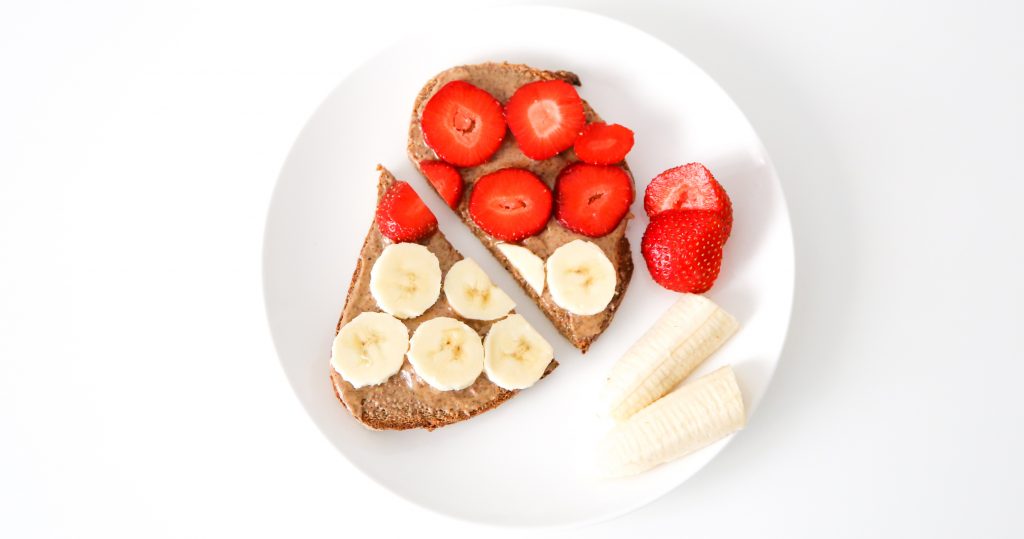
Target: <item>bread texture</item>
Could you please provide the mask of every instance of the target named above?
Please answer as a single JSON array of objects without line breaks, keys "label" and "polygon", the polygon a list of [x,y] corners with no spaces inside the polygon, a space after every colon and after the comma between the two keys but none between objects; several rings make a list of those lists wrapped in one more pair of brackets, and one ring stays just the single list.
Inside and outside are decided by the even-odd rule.
[{"label": "bread texture", "polygon": [[[457,391],[439,391],[426,384],[418,375],[406,358],[400,371],[380,385],[355,388],[341,377],[334,369],[330,369],[331,384],[336,396],[355,418],[368,428],[376,430],[399,430],[419,428],[431,430],[470,418],[492,409],[513,397],[519,392],[502,389],[494,384],[483,374],[468,388]],[[365,239],[347,292],[344,306],[336,328],[335,334],[349,321],[365,311],[381,311],[369,290],[369,272],[384,246],[391,242],[381,235],[374,222]],[[412,333],[421,322],[440,316],[451,316],[462,320],[483,336],[493,322],[488,322],[463,319],[453,312],[442,294],[434,305],[419,317],[402,321]],[[451,245],[439,230],[418,242],[429,248],[438,258],[444,273],[462,257]],[[378,200],[396,180],[390,172],[379,165]],[[545,372],[544,377],[558,366],[553,359]]]},{"label": "bread texture", "polygon": [[[522,154],[511,134],[507,132],[500,148],[488,162],[477,166],[459,169],[466,186],[456,210],[462,220],[484,245],[513,276],[527,295],[534,301],[560,332],[573,346],[585,352],[609,325],[624,296],[633,272],[631,249],[625,231],[632,214],[627,214],[612,232],[599,238],[591,238],[569,231],[552,218],[543,232],[520,243],[545,260],[556,247],[575,239],[582,239],[596,243],[614,265],[618,277],[614,297],[603,312],[587,316],[575,315],[559,307],[546,289],[540,295],[531,287],[498,248],[498,242],[475,224],[468,211],[468,202],[473,183],[482,176],[506,167],[520,167],[531,171],[552,188],[559,172],[566,166],[579,160],[571,148],[554,157],[537,162]],[[418,169],[422,161],[436,159],[436,155],[425,142],[420,123],[423,108],[432,96],[447,83],[456,80],[464,80],[487,91],[499,101],[505,103],[515,90],[526,83],[543,80],[562,80],[574,85],[580,85],[579,76],[567,71],[545,71],[521,64],[503,63],[484,63],[455,67],[441,72],[426,83],[416,97],[409,126],[407,151],[410,159]],[[588,123],[603,121],[584,99],[585,114]],[[627,164],[622,162],[622,168],[633,178]]]}]

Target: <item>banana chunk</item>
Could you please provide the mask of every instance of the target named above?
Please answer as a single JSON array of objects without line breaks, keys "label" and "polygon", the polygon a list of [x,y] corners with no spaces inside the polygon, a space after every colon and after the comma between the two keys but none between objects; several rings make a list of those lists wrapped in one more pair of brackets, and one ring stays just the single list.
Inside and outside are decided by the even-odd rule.
[{"label": "banana chunk", "polygon": [[419,377],[435,389],[446,391],[466,388],[472,385],[484,369],[484,348],[480,341],[480,335],[467,325],[453,318],[443,316],[426,321],[418,326],[413,334],[409,346],[409,360]]},{"label": "banana chunk", "polygon": [[545,281],[545,274],[544,261],[538,256],[527,248],[520,245],[511,244],[502,242],[497,244],[497,247],[506,258],[511,265],[539,296],[543,293]]},{"label": "banana chunk", "polygon": [[504,292],[493,283],[484,271],[475,261],[467,258],[455,263],[448,271],[444,279],[444,291],[448,302],[457,313],[465,318],[486,321],[499,319],[508,314],[515,306],[514,301]]},{"label": "banana chunk", "polygon": [[413,243],[398,243],[387,246],[382,252],[371,269],[370,290],[373,297],[382,310],[398,318],[413,318],[422,314],[436,302],[440,294],[441,284],[441,270],[437,257],[424,246]]},{"label": "banana chunk", "polygon": [[493,324],[484,340],[484,369],[489,379],[498,386],[508,390],[524,389],[533,385],[542,377],[548,365],[553,360],[553,348],[520,314],[513,314]]},{"label": "banana chunk", "polygon": [[408,330],[402,322],[388,314],[376,312],[363,312],[342,327],[333,341],[331,363],[332,368],[356,388],[382,383],[401,369],[409,343]]},{"label": "banana chunk", "polygon": [[681,387],[638,412],[626,421],[615,426],[598,445],[597,456],[598,471],[605,477],[618,477],[636,474],[684,456],[708,445],[742,428],[746,422],[744,404],[732,367],[726,366]]},{"label": "banana chunk", "polygon": [[739,329],[737,320],[706,297],[693,294],[683,294],[659,319],[624,355],[612,368],[603,391],[602,400],[609,416],[618,421],[624,420],[672,390]]},{"label": "banana chunk", "polygon": [[555,303],[569,312],[579,315],[592,315],[602,312],[613,298],[616,290],[617,278],[614,266],[601,249],[594,243],[582,240],[574,240],[556,249],[549,257],[546,263],[547,286]]}]

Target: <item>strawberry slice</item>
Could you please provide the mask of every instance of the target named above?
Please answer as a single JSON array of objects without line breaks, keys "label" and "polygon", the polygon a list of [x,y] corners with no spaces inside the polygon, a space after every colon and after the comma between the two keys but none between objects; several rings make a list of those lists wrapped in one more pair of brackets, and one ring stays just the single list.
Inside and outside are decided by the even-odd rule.
[{"label": "strawberry slice", "polygon": [[437,230],[437,220],[430,210],[422,201],[409,184],[403,181],[397,181],[385,193],[379,202],[375,217],[378,228],[382,235],[397,243],[415,241],[428,235]]},{"label": "strawberry slice", "polygon": [[499,148],[506,132],[506,127],[501,105],[491,94],[465,81],[451,81],[435,93],[424,107],[421,118],[421,127],[425,141],[442,160],[457,166],[467,167],[484,163]]},{"label": "strawberry slice", "polygon": [[488,234],[500,240],[508,242],[516,242],[538,233],[545,228],[551,213],[552,197],[550,189],[533,173],[521,168],[505,168],[481,177],[473,185],[470,195],[468,209],[473,221]]},{"label": "strawberry slice", "polygon": [[572,146],[585,122],[583,103],[573,86],[563,80],[548,80],[528,83],[518,88],[506,104],[505,117],[521,151],[528,157],[535,160],[543,160],[554,156]]},{"label": "strawberry slice", "polygon": [[702,293],[711,288],[720,272],[723,248],[727,235],[725,222],[716,212],[704,210],[669,210],[660,213],[652,218],[643,236],[641,250],[651,276],[662,287],[679,292]]},{"label": "strawberry slice", "polygon": [[587,125],[574,143],[574,150],[579,159],[585,162],[598,165],[609,165],[622,162],[634,144],[634,135],[631,130],[618,124],[608,124],[599,122]]},{"label": "strawberry slice", "polygon": [[463,181],[461,176],[457,169],[449,164],[442,161],[432,160],[424,160],[419,163],[420,169],[428,181],[451,208],[456,209],[463,190]]},{"label": "strawberry slice", "polygon": [[569,230],[592,237],[602,236],[612,231],[619,223],[628,211],[633,199],[633,186],[629,175],[619,166],[601,166],[577,162],[566,167],[560,172],[555,185],[556,208],[555,213],[556,219]]},{"label": "strawberry slice", "polygon": [[731,229],[733,219],[731,201],[725,190],[715,179],[709,170],[700,163],[691,163],[664,171],[650,182],[645,192],[644,203],[645,211],[652,217],[663,211],[674,209],[693,209],[708,210],[718,213],[725,222],[727,234]]}]

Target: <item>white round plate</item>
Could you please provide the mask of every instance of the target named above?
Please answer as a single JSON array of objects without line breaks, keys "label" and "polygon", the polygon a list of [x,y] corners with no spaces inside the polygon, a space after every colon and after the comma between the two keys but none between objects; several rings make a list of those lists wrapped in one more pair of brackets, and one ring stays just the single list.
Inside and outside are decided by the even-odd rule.
[{"label": "white round plate", "polygon": [[[602,16],[558,8],[515,7],[445,18],[445,31],[405,37],[351,73],[325,100],[300,134],[282,170],[269,211],[264,246],[264,288],[269,323],[283,368],[297,395],[325,436],[361,471],[404,498],[438,512],[466,520],[506,526],[568,526],[612,518],[649,503],[684,482],[723,448],[728,439],[637,477],[620,480],[595,480],[587,467],[594,444],[608,426],[596,417],[596,398],[608,369],[677,297],[652,283],[638,250],[647,219],[641,197],[649,179],[672,166],[699,160],[711,169],[733,198],[735,222],[719,279],[709,296],[740,319],[741,330],[693,376],[726,364],[734,365],[750,413],[756,408],[766,390],[779,357],[790,315],[794,273],[792,237],[781,187],[763,145],[739,109],[713,80],[675,49],[639,30]],[[484,61],[509,61],[578,73],[583,83],[579,93],[608,121],[624,124],[635,131],[636,146],[627,158],[636,178],[638,194],[629,231],[636,270],[615,321],[584,357],[566,342],[414,170],[404,153],[411,105],[424,82],[450,66]],[[473,258],[517,301],[518,309],[553,344],[560,367],[548,377],[490,413],[436,431],[372,432],[353,419],[334,397],[328,378],[330,345],[361,244],[374,215],[377,162],[414,186],[438,217],[442,229],[458,250]]]}]

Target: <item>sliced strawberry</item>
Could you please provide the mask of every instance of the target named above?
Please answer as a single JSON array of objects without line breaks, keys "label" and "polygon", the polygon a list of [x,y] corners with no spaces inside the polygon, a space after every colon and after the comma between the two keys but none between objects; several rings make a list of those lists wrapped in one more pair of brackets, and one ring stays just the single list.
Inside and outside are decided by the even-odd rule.
[{"label": "sliced strawberry", "polygon": [[463,180],[458,170],[449,164],[442,161],[432,160],[424,160],[419,163],[420,169],[428,181],[438,193],[453,209],[457,207],[459,201],[463,190]]},{"label": "sliced strawberry", "polygon": [[442,160],[457,166],[467,167],[484,163],[499,147],[507,130],[501,105],[491,94],[465,81],[451,81],[435,93],[424,107],[421,118],[421,127],[425,141]]},{"label": "sliced strawberry", "polygon": [[622,162],[634,144],[634,134],[629,128],[616,124],[607,124],[599,122],[587,125],[574,143],[574,150],[579,159],[588,163],[599,165],[609,165]]},{"label": "sliced strawberry", "polygon": [[643,236],[641,250],[652,278],[661,286],[677,292],[703,293],[711,288],[720,271],[722,258],[722,249],[727,237],[724,220],[714,211],[700,210],[669,210],[660,213],[652,218]]},{"label": "sliced strawberry", "polygon": [[547,159],[572,146],[585,122],[583,103],[573,86],[563,80],[548,80],[529,83],[520,87],[507,102],[505,110],[505,117],[521,151],[528,157],[535,160]]},{"label": "sliced strawberry", "polygon": [[556,208],[555,216],[561,224],[572,231],[592,237],[602,236],[612,231],[619,223],[628,211],[633,199],[633,186],[629,175],[619,166],[602,166],[576,162],[566,167],[560,172],[555,185]]},{"label": "sliced strawberry", "polygon": [[727,233],[731,231],[732,219],[732,204],[725,190],[715,179],[709,170],[700,163],[691,163],[664,171],[652,180],[646,190],[644,200],[645,211],[652,217],[663,211],[674,209],[699,209],[717,212],[725,221]]},{"label": "sliced strawberry", "polygon": [[378,228],[382,235],[397,243],[415,241],[428,235],[437,229],[437,221],[435,217],[408,183],[399,180],[389,188],[379,202],[376,214],[376,221]]},{"label": "sliced strawberry", "polygon": [[550,189],[534,174],[524,169],[516,168],[506,168],[481,177],[474,183],[470,195],[468,208],[473,221],[488,234],[502,241],[515,242],[536,234],[545,228],[551,213],[552,197]]}]

